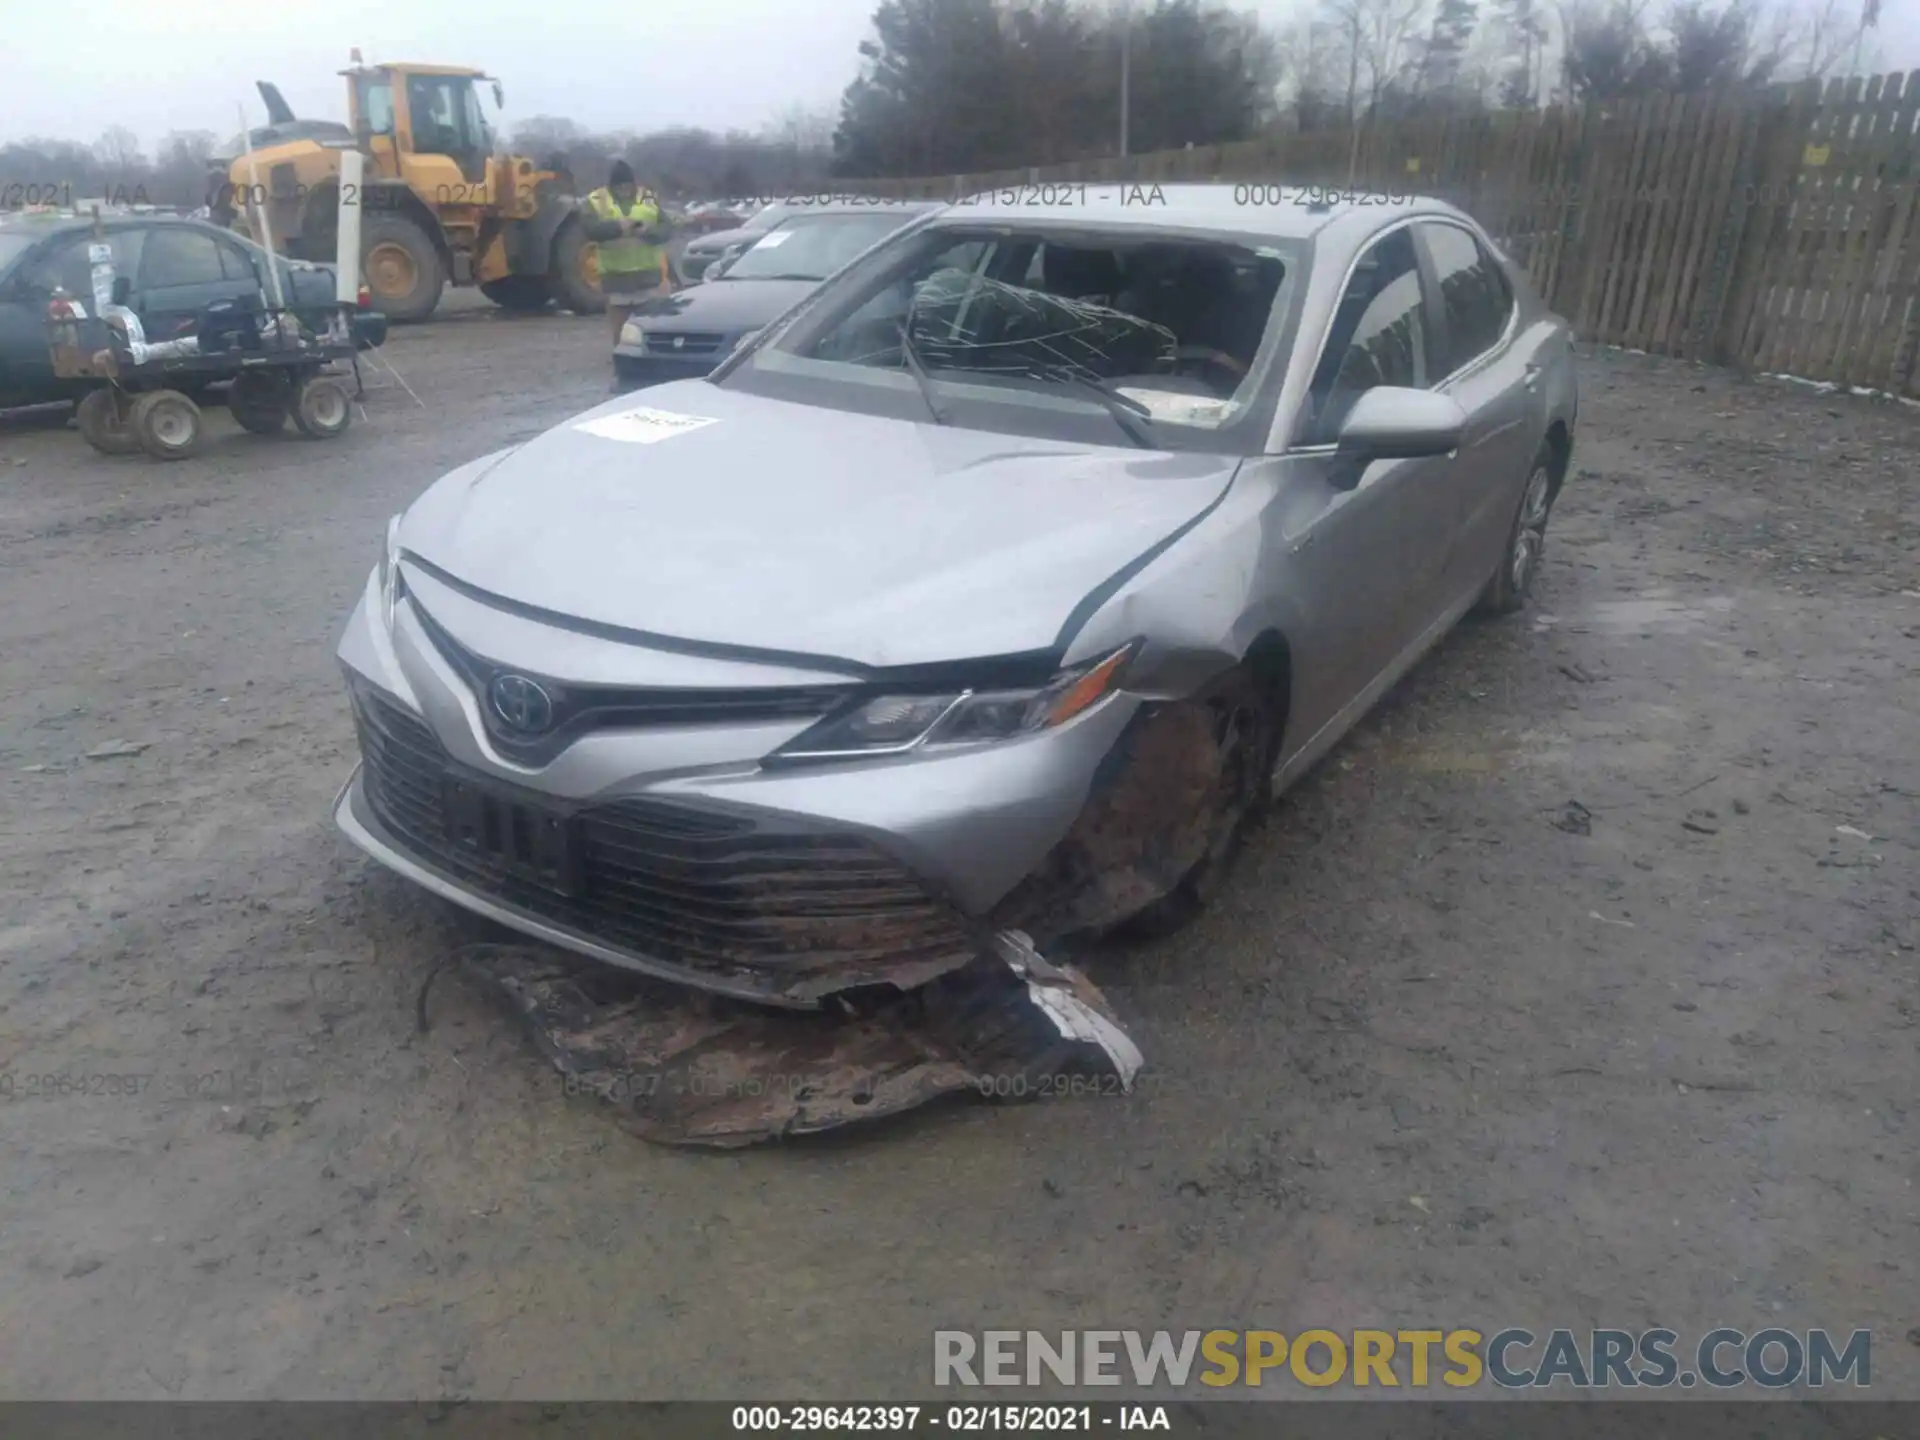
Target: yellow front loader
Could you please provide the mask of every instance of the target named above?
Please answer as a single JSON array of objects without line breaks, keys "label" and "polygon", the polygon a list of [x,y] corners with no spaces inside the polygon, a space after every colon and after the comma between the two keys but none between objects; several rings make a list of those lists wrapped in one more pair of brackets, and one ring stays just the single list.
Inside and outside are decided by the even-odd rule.
[{"label": "yellow front loader", "polygon": [[276,248],[298,258],[329,262],[336,258],[341,154],[356,147],[365,154],[365,193],[362,197],[362,271],[374,305],[394,321],[422,321],[434,311],[445,285],[478,285],[493,302],[513,309],[538,309],[552,302],[581,313],[604,311],[595,247],[583,234],[573,183],[562,161],[539,164],[527,157],[496,154],[494,134],[481,105],[479,84],[489,83],[496,107],[503,103],[502,84],[481,72],[461,67],[415,64],[363,65],[356,49],[347,77],[350,124],[296,119],[276,87],[260,81],[270,123],[248,136],[253,152],[227,161],[209,202],[216,222],[232,223],[256,204],[265,210]]}]

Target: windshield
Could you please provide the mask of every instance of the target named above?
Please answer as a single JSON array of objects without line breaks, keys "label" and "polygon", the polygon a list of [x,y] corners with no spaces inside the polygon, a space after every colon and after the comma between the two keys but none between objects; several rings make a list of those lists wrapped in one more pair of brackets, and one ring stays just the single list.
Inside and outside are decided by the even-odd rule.
[{"label": "windshield", "polygon": [[774,228],[741,254],[722,278],[730,281],[760,279],[823,280],[902,225],[910,217],[896,212],[889,214],[818,215],[793,217]]},{"label": "windshield", "polygon": [[0,230],[0,270],[4,270],[14,261],[32,247],[38,237],[30,234]]},{"label": "windshield", "polygon": [[[1028,225],[987,227],[953,221],[912,230],[816,293],[717,383],[824,406],[923,420],[937,410],[946,423],[1025,434],[1246,454],[1264,450],[1307,256],[1304,245],[1264,238],[1154,233],[1143,228]],[[749,250],[732,273],[777,266],[790,241]]]}]

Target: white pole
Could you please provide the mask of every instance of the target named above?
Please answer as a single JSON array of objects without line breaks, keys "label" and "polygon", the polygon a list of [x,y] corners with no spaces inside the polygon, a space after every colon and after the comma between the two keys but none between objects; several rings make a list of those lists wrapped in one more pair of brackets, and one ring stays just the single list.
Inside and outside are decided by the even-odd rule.
[{"label": "white pole", "polygon": [[265,205],[256,203],[261,194],[244,104],[237,107],[249,176],[248,204],[257,217],[256,239],[269,253],[271,258],[268,266],[270,291],[276,310],[285,310],[285,301],[281,283],[280,269],[275,254],[270,222]]},{"label": "white pole", "polygon": [[1119,150],[1121,158],[1129,156],[1129,111],[1131,32],[1131,0],[1121,0],[1121,64],[1120,87]]},{"label": "white pole", "polygon": [[336,299],[343,307],[357,306],[359,296],[362,206],[361,201],[365,156],[356,149],[341,152],[340,194],[336,264]]}]

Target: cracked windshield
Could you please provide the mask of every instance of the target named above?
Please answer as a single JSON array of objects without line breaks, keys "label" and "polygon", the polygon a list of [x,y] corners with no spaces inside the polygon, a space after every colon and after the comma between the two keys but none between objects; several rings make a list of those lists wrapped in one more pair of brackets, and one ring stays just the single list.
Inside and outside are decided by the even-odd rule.
[{"label": "cracked windshield", "polygon": [[844,319],[776,348],[810,359],[915,372],[931,381],[1010,386],[1039,381],[1118,408],[1136,431],[1140,422],[1217,428],[1239,409],[1277,303],[1295,268],[1289,253],[1278,248],[1063,230],[988,234],[939,230],[905,238],[893,249],[908,250],[860,289]]}]

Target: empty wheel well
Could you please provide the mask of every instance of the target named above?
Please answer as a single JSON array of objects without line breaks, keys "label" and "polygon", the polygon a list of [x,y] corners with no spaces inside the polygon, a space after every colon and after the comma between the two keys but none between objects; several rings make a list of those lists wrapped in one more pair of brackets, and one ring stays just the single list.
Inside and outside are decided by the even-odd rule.
[{"label": "empty wheel well", "polygon": [[1290,647],[1286,639],[1279,631],[1270,629],[1259,635],[1248,649],[1244,662],[1256,678],[1262,690],[1271,700],[1276,718],[1275,746],[1283,744],[1290,710],[1292,665]]}]

